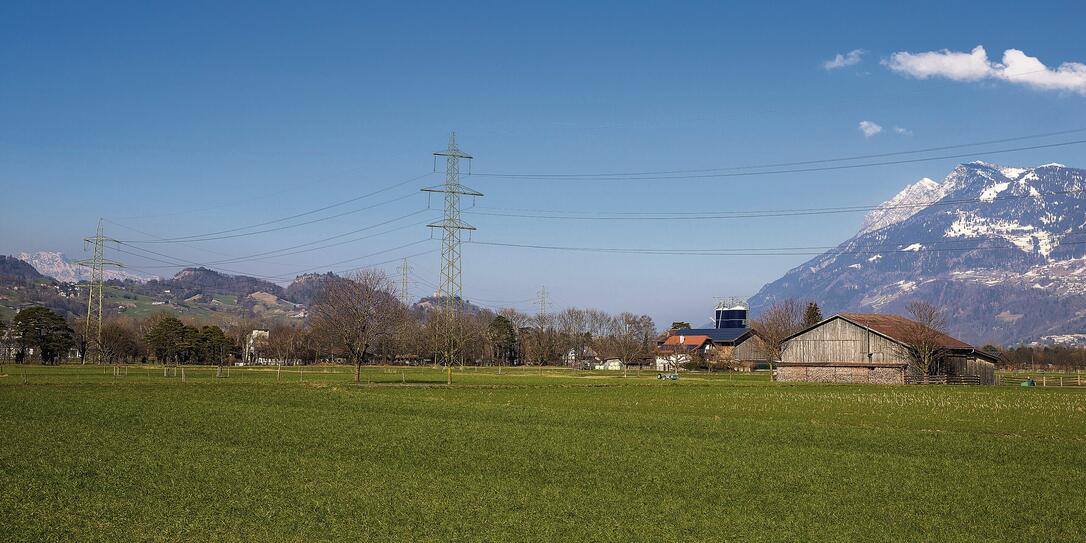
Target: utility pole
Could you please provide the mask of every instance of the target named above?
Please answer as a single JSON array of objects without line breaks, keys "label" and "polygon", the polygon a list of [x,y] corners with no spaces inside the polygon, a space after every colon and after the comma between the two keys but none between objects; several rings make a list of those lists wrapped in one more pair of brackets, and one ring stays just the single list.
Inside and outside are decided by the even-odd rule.
[{"label": "utility pole", "polygon": [[399,294],[401,303],[406,307],[410,307],[409,279],[410,267],[407,257],[403,259],[399,270],[401,275],[400,280],[400,290]]},{"label": "utility pole", "polygon": [[442,310],[445,341],[445,362],[450,365],[462,356],[461,347],[462,342],[459,311],[462,305],[461,230],[472,231],[476,228],[461,220],[460,196],[478,197],[484,195],[459,183],[459,160],[474,158],[459,149],[454,131],[445,150],[433,153],[435,157],[446,157],[445,184],[421,189],[423,192],[444,193],[444,216],[440,221],[426,225],[430,228],[440,229],[442,233],[441,276],[438,293]]},{"label": "utility pole", "polygon": [[[84,334],[86,345],[85,349],[91,351],[95,363],[101,363],[101,343],[103,308],[104,270],[105,266],[124,267],[121,263],[104,258],[104,246],[106,242],[115,241],[111,238],[105,237],[103,233],[102,219],[98,220],[96,236],[83,238],[85,244],[93,243],[93,258],[80,260],[76,263],[91,268],[92,275],[89,287],[87,316]],[[91,353],[84,353],[84,360]]]}]

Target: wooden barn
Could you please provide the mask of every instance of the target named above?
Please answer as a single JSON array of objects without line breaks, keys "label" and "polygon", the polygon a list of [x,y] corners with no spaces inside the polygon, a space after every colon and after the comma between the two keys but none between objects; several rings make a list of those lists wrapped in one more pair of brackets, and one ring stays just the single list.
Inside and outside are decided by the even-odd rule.
[{"label": "wooden barn", "polygon": [[[995,358],[962,341],[901,316],[876,314],[840,313],[787,338],[784,343],[776,379],[780,381],[903,384],[921,382],[940,382],[966,384],[995,384]],[[934,375],[922,376],[910,362],[909,352],[911,337],[915,337],[917,330],[922,330],[930,343],[937,345],[938,361],[933,366]]]}]

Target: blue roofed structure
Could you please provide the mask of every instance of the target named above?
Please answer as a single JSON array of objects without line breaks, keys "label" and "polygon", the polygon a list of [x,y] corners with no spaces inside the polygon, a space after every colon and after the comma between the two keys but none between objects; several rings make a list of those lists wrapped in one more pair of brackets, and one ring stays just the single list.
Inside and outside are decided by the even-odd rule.
[{"label": "blue roofed structure", "polygon": [[733,345],[741,342],[754,333],[751,328],[701,328],[697,329],[687,328],[676,330],[669,333],[671,335],[696,336],[700,335],[709,336],[715,344]]}]

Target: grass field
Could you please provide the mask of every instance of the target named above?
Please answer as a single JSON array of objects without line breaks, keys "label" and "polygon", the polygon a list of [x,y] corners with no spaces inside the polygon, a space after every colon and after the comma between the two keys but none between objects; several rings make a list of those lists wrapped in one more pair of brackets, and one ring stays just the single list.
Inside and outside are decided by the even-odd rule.
[{"label": "grass field", "polygon": [[133,368],[118,378],[102,367],[26,367],[6,365],[0,374],[0,539],[7,541],[249,540],[272,541],[494,540],[585,541],[817,540],[822,541],[1086,541],[1086,390],[1069,388],[820,386],[771,384],[764,375],[690,375],[675,383],[642,376],[558,370],[455,371],[453,387],[444,386],[444,373],[429,369],[365,369],[363,386],[352,385],[349,368],[283,369],[232,369],[228,378],[214,380],[211,368],[186,370],[185,382],[158,369]]}]

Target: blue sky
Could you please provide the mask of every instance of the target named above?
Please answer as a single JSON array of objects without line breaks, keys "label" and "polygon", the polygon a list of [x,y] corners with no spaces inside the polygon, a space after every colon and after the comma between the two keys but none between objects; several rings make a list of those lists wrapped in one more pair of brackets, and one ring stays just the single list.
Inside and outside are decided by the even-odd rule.
[{"label": "blue sky", "polygon": [[[130,240],[187,235],[236,228],[324,206],[428,173],[452,129],[475,159],[472,172],[569,173],[693,169],[880,153],[1086,127],[1086,97],[1068,73],[1001,77],[1004,50],[1020,50],[1054,70],[1063,62],[1086,63],[1083,3],[873,3],[800,4],[789,8],[715,3],[487,3],[389,5],[268,3],[110,3],[106,5],[4,2],[0,12],[0,253],[56,249],[77,258],[98,217],[108,218],[107,235]],[[707,321],[716,296],[748,296],[808,256],[730,257],[594,254],[469,245],[464,250],[465,295],[491,302],[528,300],[545,284],[555,308],[572,305],[649,313],[662,325],[674,319]],[[489,210],[532,209],[591,212],[747,210],[878,204],[921,177],[943,178],[960,159],[859,169],[752,177],[610,182],[464,177],[463,182],[486,194],[475,205]],[[560,221],[465,214],[479,241],[597,247],[712,248],[834,245],[856,233],[863,213],[820,216],[680,221]],[[301,244],[424,210],[428,198],[413,189],[442,180],[434,173],[417,182],[306,218],[313,219],[402,197],[393,203],[296,228],[210,242],[146,246],[175,259],[203,263]],[[282,276],[427,239],[420,225],[321,251],[219,266],[263,276]],[[1054,162],[1086,167],[1086,145],[975,157],[1018,166]],[[340,270],[438,248],[434,240],[330,268]],[[437,283],[438,254],[411,258],[415,277]],[[978,67],[963,57],[897,56],[945,50],[967,53],[982,45],[989,59]],[[163,275],[175,272],[149,260],[113,253],[134,268]],[[389,228],[437,215],[432,210],[389,224]],[[877,123],[883,131],[866,137],[859,122]],[[840,68],[824,66],[840,53]],[[433,289],[417,281],[416,295]]]}]

